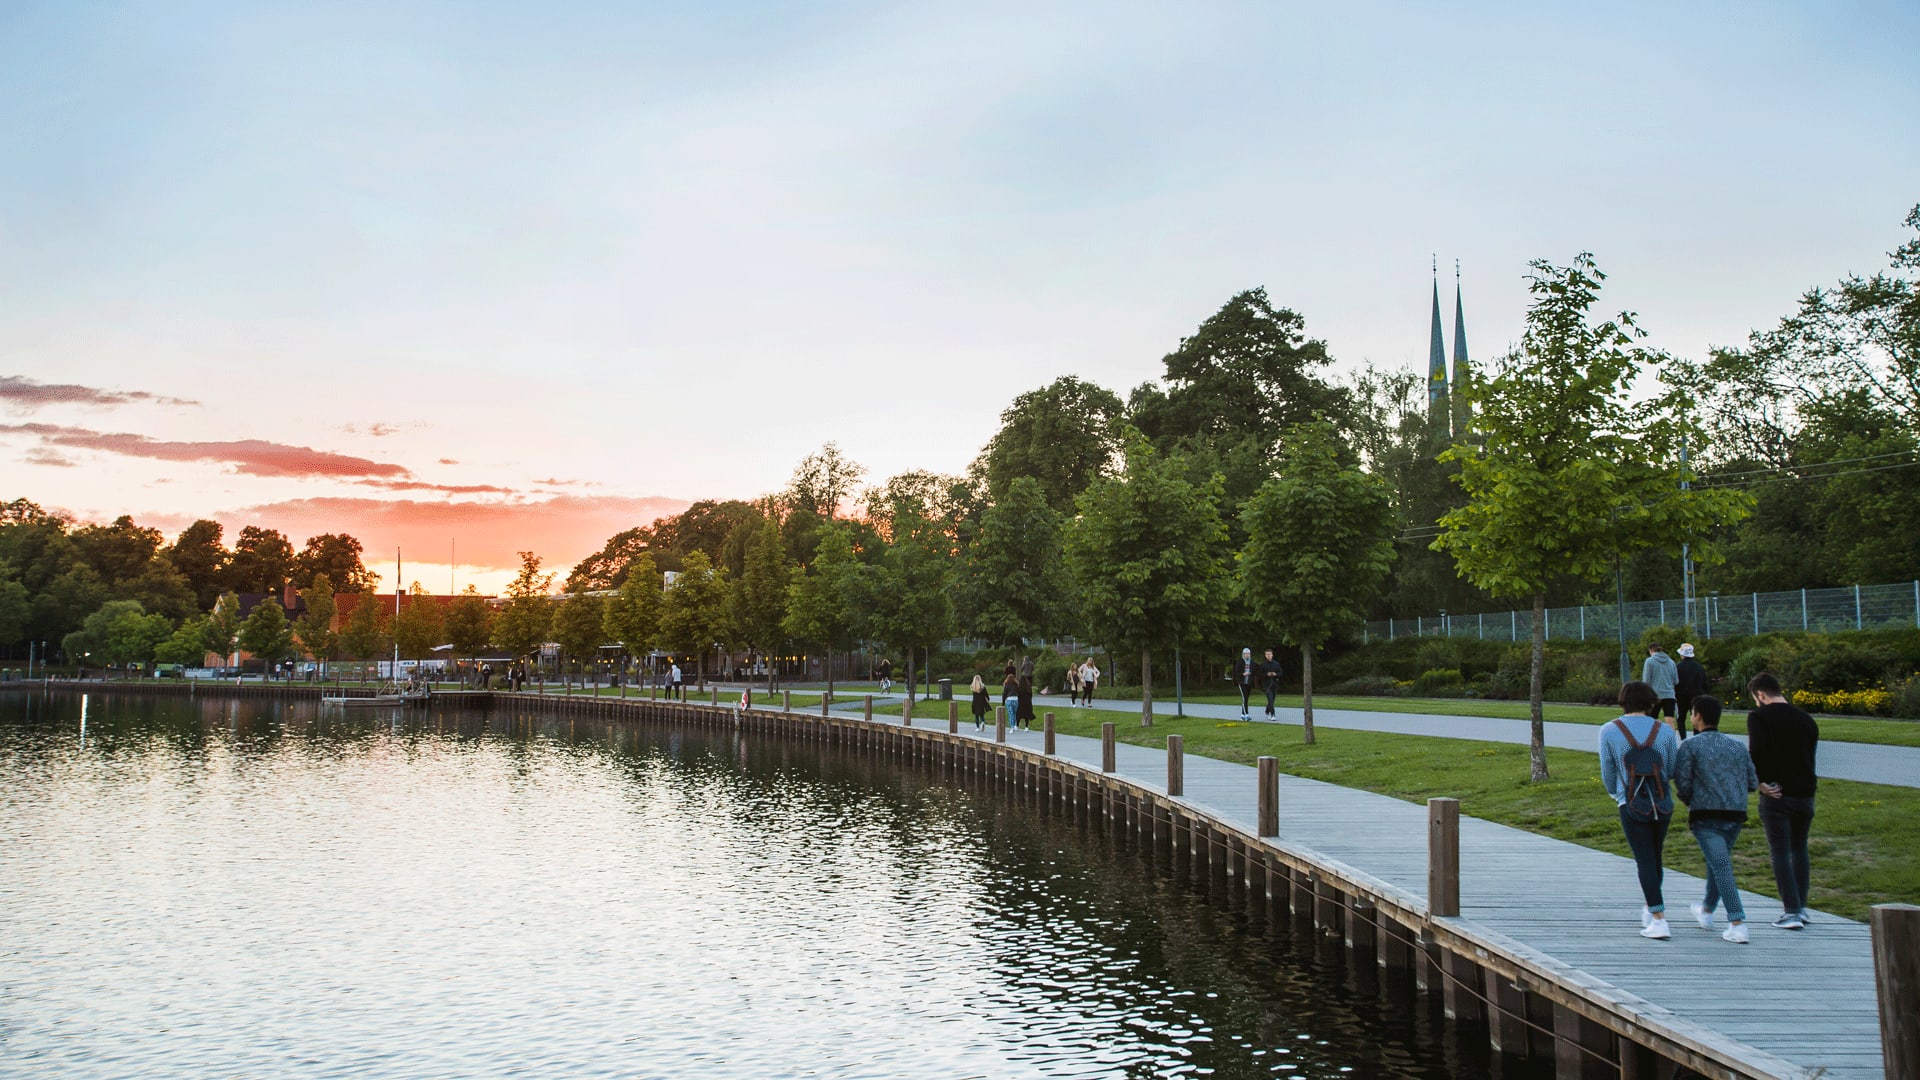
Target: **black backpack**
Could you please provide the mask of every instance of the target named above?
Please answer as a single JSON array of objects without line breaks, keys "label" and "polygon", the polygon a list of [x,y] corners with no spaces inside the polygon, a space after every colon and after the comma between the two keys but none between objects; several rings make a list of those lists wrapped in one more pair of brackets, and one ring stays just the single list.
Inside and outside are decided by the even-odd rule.
[{"label": "black backpack", "polygon": [[1629,748],[1622,754],[1622,765],[1626,773],[1624,806],[1629,818],[1637,821],[1652,822],[1670,816],[1673,810],[1673,802],[1664,772],[1664,759],[1654,745],[1664,725],[1655,719],[1644,742],[1637,741],[1622,718],[1612,721],[1628,740]]}]

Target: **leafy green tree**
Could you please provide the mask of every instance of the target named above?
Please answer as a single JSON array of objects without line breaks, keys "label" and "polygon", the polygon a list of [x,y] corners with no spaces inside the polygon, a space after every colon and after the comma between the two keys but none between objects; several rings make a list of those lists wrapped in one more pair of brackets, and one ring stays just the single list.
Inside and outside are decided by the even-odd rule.
[{"label": "leafy green tree", "polygon": [[992,505],[981,514],[978,532],[966,553],[966,571],[957,584],[958,599],[967,629],[996,646],[1019,647],[1032,637],[1051,637],[1063,628],[1069,609],[1063,552],[1063,517],[1054,511],[1040,483],[1032,477],[1017,477],[1008,481]]},{"label": "leafy green tree", "polygon": [[433,648],[444,641],[444,623],[440,605],[416,580],[412,585],[393,624],[392,631],[394,640],[403,658],[418,661],[430,658]]},{"label": "leafy green tree", "polygon": [[788,494],[792,508],[797,513],[828,520],[838,517],[843,506],[856,492],[859,481],[866,473],[866,468],[850,460],[841,452],[836,443],[829,441],[819,451],[804,458],[789,481]]},{"label": "leafy green tree", "polygon": [[658,630],[668,648],[677,653],[692,654],[696,659],[696,674],[704,679],[704,661],[717,645],[723,645],[730,636],[727,607],[728,586],[724,572],[712,566],[705,552],[696,550],[684,555],[682,569],[664,593]]},{"label": "leafy green tree", "polygon": [[0,575],[0,645],[10,646],[24,639],[32,614],[31,598],[25,586],[10,578]]},{"label": "leafy green tree", "polygon": [[493,612],[471,583],[464,592],[452,601],[448,609],[445,622],[446,636],[456,658],[472,658],[484,650],[491,641]]},{"label": "leafy green tree", "polygon": [[522,567],[508,588],[506,605],[496,614],[494,626],[497,643],[516,657],[525,657],[533,653],[548,640],[551,629],[552,613],[551,592],[555,575],[541,572],[541,559],[532,551],[519,552]]},{"label": "leafy green tree", "polygon": [[242,529],[236,540],[228,570],[229,587],[236,592],[263,593],[277,596],[282,594],[293,573],[294,551],[286,537],[278,531],[249,525]]},{"label": "leafy green tree", "polygon": [[210,610],[225,586],[231,554],[223,545],[223,526],[211,520],[200,519],[187,526],[165,552],[169,560],[185,577],[197,600],[197,610]]},{"label": "leafy green tree", "polygon": [[293,644],[292,628],[281,605],[274,599],[268,597],[259,603],[240,625],[237,642],[242,649],[267,663],[269,676],[273,667],[289,655]]},{"label": "leafy green tree", "polygon": [[130,516],[122,515],[108,526],[88,525],[72,531],[71,536],[83,560],[109,585],[115,585],[139,575],[158,551],[164,539],[159,530],[137,526]]},{"label": "leafy green tree", "polygon": [[1469,388],[1474,412],[1463,441],[1443,455],[1460,466],[1459,482],[1469,501],[1443,516],[1435,548],[1452,553],[1461,574],[1496,597],[1531,597],[1534,605],[1530,694],[1532,725],[1531,777],[1536,782],[1549,778],[1543,738],[1544,617],[1547,589],[1556,579],[1596,580],[1629,553],[1656,546],[1677,552],[1682,542],[1693,541],[1695,556],[1710,561],[1709,530],[1743,517],[1752,501],[1740,491],[1681,488],[1691,475],[1681,463],[1680,440],[1690,437],[1696,449],[1704,442],[1684,393],[1667,393],[1645,402],[1630,396],[1637,378],[1662,358],[1635,344],[1642,334],[1629,313],[1597,324],[1588,322],[1604,276],[1584,252],[1565,268],[1536,260],[1528,287],[1533,296],[1520,348],[1497,361],[1498,371]]},{"label": "leafy green tree", "polygon": [[199,667],[203,665],[207,654],[207,616],[199,615],[182,622],[169,636],[155,648],[156,663],[173,664],[190,667]]},{"label": "leafy green tree", "polygon": [[572,569],[565,581],[565,589],[570,593],[604,589],[618,589],[627,578],[629,568],[637,558],[652,551],[656,545],[654,530],[647,526],[640,526],[614,535],[603,546],[601,550],[585,558]]},{"label": "leafy green tree", "polygon": [[364,565],[362,545],[355,537],[344,533],[327,533],[308,538],[303,548],[292,560],[291,581],[304,594],[317,575],[325,574],[340,592],[355,592],[375,584],[376,576]]},{"label": "leafy green tree", "polygon": [[332,659],[339,646],[340,635],[333,626],[337,613],[333,582],[328,574],[323,571],[314,574],[300,594],[306,610],[294,623],[294,633],[302,649],[324,668]]},{"label": "leafy green tree", "polygon": [[916,650],[928,650],[953,632],[955,609],[952,597],[955,559],[950,538],[934,522],[924,518],[899,516],[894,519],[895,534],[880,563],[868,576],[868,621],[876,638],[906,651],[906,683],[909,704],[913,700],[916,675]]},{"label": "leafy green tree", "polygon": [[1304,742],[1313,744],[1313,653],[1336,633],[1361,624],[1367,604],[1384,579],[1394,559],[1392,506],[1385,484],[1342,460],[1333,426],[1321,420],[1291,428],[1285,437],[1281,473],[1260,488],[1241,511],[1248,542],[1238,557],[1237,588],[1261,623],[1279,633],[1283,641],[1300,648],[1304,695]]},{"label": "leafy green tree", "polygon": [[1037,484],[1045,504],[1060,514],[1071,511],[1075,498],[1095,481],[1111,474],[1121,457],[1120,425],[1127,407],[1118,394],[1068,374],[1041,388],[1020,395],[1001,413],[999,430],[992,436],[971,469],[992,501],[999,501],[1013,482],[1025,477]]},{"label": "leafy green tree", "polygon": [[75,560],[48,583],[32,600],[33,617],[29,630],[30,635],[55,640],[80,625],[86,616],[110,598],[110,590],[93,568]]},{"label": "leafy green tree", "polygon": [[661,573],[656,569],[651,553],[641,552],[630,562],[618,591],[606,605],[603,613],[604,631],[608,639],[620,642],[629,656],[638,660],[650,653],[658,637],[664,585]]},{"label": "leafy green tree", "polygon": [[369,587],[356,594],[339,639],[340,651],[353,660],[366,660],[385,657],[388,651],[389,617],[385,614],[383,599]]},{"label": "leafy green tree", "polygon": [[749,657],[766,653],[783,641],[790,574],[778,526],[771,518],[763,518],[748,540],[741,573],[734,581],[730,596],[730,621],[741,643],[749,649]]},{"label": "leafy green tree", "polygon": [[173,628],[171,621],[164,615],[129,611],[113,619],[106,627],[106,652],[111,662],[121,666],[137,665],[146,666],[153,661],[157,647],[171,635]]},{"label": "leafy green tree", "polygon": [[604,626],[604,605],[600,596],[592,593],[584,593],[567,597],[558,603],[554,618],[554,638],[561,648],[563,657],[571,658],[576,666],[589,665],[597,658],[598,647],[606,641]]},{"label": "leafy green tree", "polygon": [[1230,581],[1226,565],[1227,531],[1219,513],[1220,483],[1218,476],[1198,485],[1189,480],[1181,462],[1160,454],[1137,436],[1129,442],[1123,474],[1094,484],[1076,500],[1079,516],[1067,534],[1063,552],[1085,624],[1094,639],[1112,648],[1138,650],[1142,672],[1142,726],[1152,725],[1152,653],[1206,632],[1223,617]]},{"label": "leafy green tree", "polygon": [[197,598],[189,581],[164,554],[156,554],[136,575],[117,581],[112,590],[116,598],[138,600],[149,613],[163,615],[172,623],[198,613]]},{"label": "leafy green tree", "polygon": [[788,635],[797,641],[823,650],[828,694],[833,692],[833,657],[837,651],[851,649],[858,618],[853,603],[860,587],[862,568],[854,554],[850,529],[841,523],[823,527],[810,563],[789,584],[785,628]]},{"label": "leafy green tree", "polygon": [[219,596],[205,624],[206,633],[205,650],[217,655],[222,665],[230,664],[236,649],[242,624],[239,596],[232,592],[226,592]]}]

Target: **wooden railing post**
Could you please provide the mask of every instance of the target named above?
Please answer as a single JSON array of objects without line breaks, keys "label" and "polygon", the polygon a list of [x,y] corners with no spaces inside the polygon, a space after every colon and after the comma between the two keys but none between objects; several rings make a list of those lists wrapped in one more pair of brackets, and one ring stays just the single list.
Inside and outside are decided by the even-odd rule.
[{"label": "wooden railing post", "polygon": [[1459,879],[1459,801],[1452,798],[1433,798],[1428,801],[1429,817],[1429,857],[1428,898],[1430,915],[1437,917],[1454,917],[1460,914]]},{"label": "wooden railing post", "polygon": [[1184,743],[1183,736],[1175,734],[1167,736],[1167,795],[1172,796],[1182,796],[1184,792]]},{"label": "wooden railing post", "polygon": [[1890,1080],[1920,1076],[1920,993],[1920,906],[1905,904],[1884,904],[1871,907],[1870,920],[1885,1076]]},{"label": "wooden railing post", "polygon": [[910,693],[902,705],[903,721],[903,727],[912,728],[914,702]]},{"label": "wooden railing post", "polygon": [[959,718],[959,708],[957,700],[950,700],[948,703],[948,711],[949,733],[954,734],[958,732]]},{"label": "wooden railing post", "polygon": [[829,710],[831,695],[823,690],[820,702],[820,715],[823,719],[829,716]]},{"label": "wooden railing post", "polygon": [[715,684],[710,687],[710,704],[715,707],[718,707],[718,686]]},{"label": "wooden railing post", "polygon": [[792,712],[792,690],[783,690],[783,711],[790,713]]},{"label": "wooden railing post", "polygon": [[1257,835],[1261,837],[1277,837],[1279,833],[1278,784],[1278,759],[1272,756],[1258,757],[1258,808]]},{"label": "wooden railing post", "polygon": [[863,701],[863,719],[869,722],[873,719],[873,695],[865,695]]},{"label": "wooden railing post", "polygon": [[1116,768],[1116,730],[1113,722],[1102,722],[1102,773],[1113,773]]},{"label": "wooden railing post", "polygon": [[1049,756],[1056,755],[1056,739],[1055,716],[1054,712],[1047,712],[1043,714],[1044,736],[1044,753]]},{"label": "wooden railing post", "polygon": [[1005,743],[1007,735],[1007,724],[1006,709],[1002,707],[995,710],[996,716],[995,739],[996,743]]}]

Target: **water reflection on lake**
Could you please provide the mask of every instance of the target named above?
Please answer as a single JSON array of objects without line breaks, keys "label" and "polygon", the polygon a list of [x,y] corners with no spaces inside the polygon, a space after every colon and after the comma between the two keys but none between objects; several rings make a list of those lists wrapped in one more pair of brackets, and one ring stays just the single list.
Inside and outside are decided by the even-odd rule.
[{"label": "water reflection on lake", "polygon": [[540,721],[487,710],[339,715],[302,702],[89,696],[53,695],[0,692],[0,1073],[148,1076],[379,1075],[1020,1077],[1025,1076],[1477,1076],[1500,1065],[1454,1043],[1425,1001],[1347,969],[1337,949],[1219,911],[1142,855],[1055,810],[1010,806],[994,789],[777,739],[643,726]]}]

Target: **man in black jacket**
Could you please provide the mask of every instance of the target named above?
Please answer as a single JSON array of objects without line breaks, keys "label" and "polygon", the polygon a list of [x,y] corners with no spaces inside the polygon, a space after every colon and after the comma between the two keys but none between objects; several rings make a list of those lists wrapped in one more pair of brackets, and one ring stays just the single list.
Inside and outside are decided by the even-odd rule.
[{"label": "man in black jacket", "polygon": [[1266,700],[1265,717],[1269,720],[1275,719],[1275,698],[1283,675],[1281,665],[1274,659],[1274,650],[1269,648],[1265,650],[1265,658],[1259,669]]},{"label": "man in black jacket", "polygon": [[1751,679],[1747,690],[1756,704],[1747,719],[1749,750],[1759,782],[1758,814],[1769,845],[1772,865],[1784,912],[1773,924],[1777,927],[1799,931],[1808,924],[1809,864],[1807,846],[1817,787],[1816,758],[1819,730],[1812,716],[1786,701],[1776,677],[1764,671]]},{"label": "man in black jacket", "polygon": [[1679,660],[1676,666],[1675,693],[1678,716],[1677,722],[1681,738],[1686,739],[1691,700],[1706,693],[1706,673],[1704,667],[1696,660],[1694,647],[1689,643],[1683,643],[1678,650]]}]

